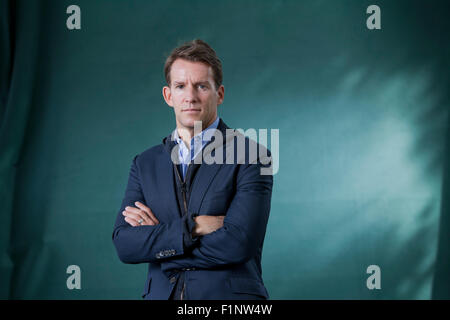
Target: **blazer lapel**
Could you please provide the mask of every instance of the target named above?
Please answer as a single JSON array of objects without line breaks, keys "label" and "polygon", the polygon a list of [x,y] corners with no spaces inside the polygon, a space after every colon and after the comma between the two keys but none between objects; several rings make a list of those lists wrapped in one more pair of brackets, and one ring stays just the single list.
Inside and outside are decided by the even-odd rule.
[{"label": "blazer lapel", "polygon": [[[223,164],[210,164],[202,163],[198,169],[194,183],[191,192],[188,207],[189,212],[193,213],[197,213],[199,210],[204,197],[212,181]],[[176,191],[174,183],[175,174],[172,162],[170,158],[171,149],[176,144],[171,139],[170,134],[163,142],[167,151],[168,160],[163,161],[163,166],[158,174],[162,179],[167,178],[167,172],[170,172],[169,180],[164,184],[166,189],[162,191],[167,194],[167,199],[166,203],[169,213],[179,218],[181,214],[176,198],[175,193]],[[217,130],[220,130],[223,136],[224,140],[218,144],[223,146],[226,135],[226,129],[230,128],[220,119]],[[201,153],[202,155],[209,144],[217,142],[213,141],[206,144]]]},{"label": "blazer lapel", "polygon": [[[223,164],[210,164],[202,163],[198,170],[196,179],[192,189],[188,206],[189,211],[193,213],[198,213],[199,210],[204,197],[208,189],[220,168],[221,168]],[[222,133],[223,141],[211,141],[205,145],[201,153],[204,159],[205,150],[212,147],[211,151],[215,148],[219,147],[216,151],[221,151],[225,156],[225,151],[226,131],[229,127],[220,119],[217,129]]]},{"label": "blazer lapel", "polygon": [[188,206],[189,212],[194,213],[198,213],[199,210],[204,197],[211,183],[222,165],[220,164],[202,164],[199,168],[196,174],[197,176],[194,183],[191,191],[190,200]]},{"label": "blazer lapel", "polygon": [[168,220],[172,220],[174,218],[180,218],[181,214],[176,197],[176,187],[174,181],[175,176],[174,167],[171,160],[169,155],[165,154],[160,162],[160,169],[157,173],[157,181],[162,182],[159,184],[162,188],[161,193],[165,203],[164,206],[167,208]]}]

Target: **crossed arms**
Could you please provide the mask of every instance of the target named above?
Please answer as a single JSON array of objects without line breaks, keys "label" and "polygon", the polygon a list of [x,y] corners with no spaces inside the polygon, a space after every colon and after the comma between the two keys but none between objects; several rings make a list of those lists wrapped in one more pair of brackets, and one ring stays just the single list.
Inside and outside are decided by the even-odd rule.
[{"label": "crossed arms", "polygon": [[[255,256],[263,241],[269,214],[273,179],[271,175],[260,175],[261,164],[240,164],[237,181],[236,192],[225,215],[219,216],[200,215],[193,219],[191,214],[164,223],[159,220],[145,203],[140,181],[139,172],[135,158],[132,164],[128,183],[121,210],[117,217],[113,233],[113,240],[120,259],[126,263],[160,263],[163,271],[184,268],[197,268],[210,269],[226,265],[243,263]],[[143,220],[142,225],[138,224],[139,219]]]},{"label": "crossed arms", "polygon": [[[146,225],[155,225],[159,224],[159,221],[153,213],[149,207],[138,201],[136,201],[135,204],[137,208],[127,206],[122,213],[125,221],[134,227]],[[223,226],[223,221],[225,216],[219,216],[201,215],[193,218],[195,223],[191,234],[192,238],[205,235],[213,232]],[[140,224],[139,221],[143,221]]]}]

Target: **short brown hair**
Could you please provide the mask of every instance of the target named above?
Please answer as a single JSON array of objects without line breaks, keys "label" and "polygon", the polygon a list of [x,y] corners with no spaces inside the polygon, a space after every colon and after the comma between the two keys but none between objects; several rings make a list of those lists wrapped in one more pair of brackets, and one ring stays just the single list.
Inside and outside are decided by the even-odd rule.
[{"label": "short brown hair", "polygon": [[194,62],[202,62],[208,65],[212,68],[213,72],[214,81],[216,86],[216,91],[222,83],[222,65],[220,60],[217,56],[215,51],[205,42],[199,39],[195,39],[185,43],[178,47],[174,49],[167,58],[165,64],[164,69],[166,81],[169,86],[171,82],[170,75],[171,67],[176,59],[183,59]]}]

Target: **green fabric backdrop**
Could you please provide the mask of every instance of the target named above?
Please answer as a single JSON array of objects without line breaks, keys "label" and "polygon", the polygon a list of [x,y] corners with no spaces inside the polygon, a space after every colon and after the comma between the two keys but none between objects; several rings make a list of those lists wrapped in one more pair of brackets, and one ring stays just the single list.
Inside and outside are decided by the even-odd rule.
[{"label": "green fabric backdrop", "polygon": [[[2,208],[0,215],[0,299],[139,299],[146,275],[146,265],[123,265],[117,257],[111,239],[113,224],[123,196],[133,156],[156,144],[175,127],[173,111],[162,100],[161,89],[164,84],[163,61],[172,48],[184,41],[199,37],[210,43],[223,61],[225,100],[218,113],[233,128],[280,129],[280,169],[274,180],[272,208],[263,253],[263,278],[272,299],[415,299],[450,298],[449,236],[450,232],[449,142],[450,30],[448,1],[318,1],[245,0],[233,1],[142,1],[84,0],[68,1],[0,0],[0,193]],[[381,30],[366,29],[366,8],[373,3],[381,7]],[[81,30],[66,29],[66,8],[74,3],[81,8]],[[381,290],[368,290],[366,268],[373,263],[381,268]],[[81,267],[81,290],[68,290],[66,283],[68,265]]]}]

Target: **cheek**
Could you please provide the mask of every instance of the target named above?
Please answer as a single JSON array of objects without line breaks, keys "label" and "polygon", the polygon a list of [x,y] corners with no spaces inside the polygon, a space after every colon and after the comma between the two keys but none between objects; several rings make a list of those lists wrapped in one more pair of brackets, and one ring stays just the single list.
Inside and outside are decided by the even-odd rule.
[{"label": "cheek", "polygon": [[204,101],[209,105],[211,106],[212,105],[218,101],[215,100],[217,100],[214,95],[211,95],[209,94],[202,97],[203,102]]},{"label": "cheek", "polygon": [[182,98],[182,94],[180,92],[176,92],[172,94],[172,99],[175,103],[175,101],[180,101]]},{"label": "cheek", "polygon": [[211,98],[208,104],[209,104],[209,108],[208,108],[210,112],[213,112],[214,111],[216,106],[217,106],[218,100],[214,98]]}]

